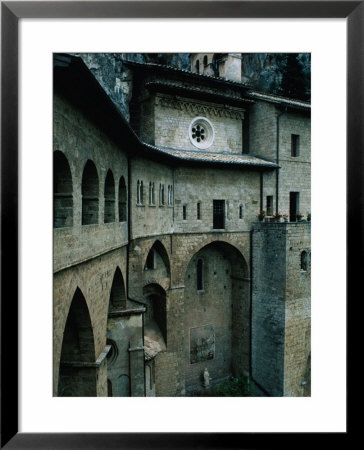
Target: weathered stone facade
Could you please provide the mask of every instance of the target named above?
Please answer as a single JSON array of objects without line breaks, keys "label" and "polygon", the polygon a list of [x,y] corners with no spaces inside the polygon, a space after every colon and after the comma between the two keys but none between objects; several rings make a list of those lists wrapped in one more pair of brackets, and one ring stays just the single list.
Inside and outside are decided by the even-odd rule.
[{"label": "weathered stone facade", "polygon": [[[150,64],[122,61],[117,57],[55,55],[54,135],[54,396],[187,396],[203,390],[202,373],[207,367],[213,386],[230,377],[250,376],[268,396],[309,396],[310,348],[310,246],[309,223],[296,223],[299,210],[305,215],[310,211],[310,129],[309,104],[253,93],[237,79],[236,58],[224,58],[219,78]],[[279,210],[290,215],[288,223],[257,223],[257,213],[266,207],[270,201],[271,215]]]}]

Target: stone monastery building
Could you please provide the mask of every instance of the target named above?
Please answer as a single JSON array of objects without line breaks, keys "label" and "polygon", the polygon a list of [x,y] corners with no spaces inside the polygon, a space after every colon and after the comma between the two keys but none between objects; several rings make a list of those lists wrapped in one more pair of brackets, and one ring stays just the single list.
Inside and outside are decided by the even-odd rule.
[{"label": "stone monastery building", "polygon": [[[310,213],[310,103],[258,92],[242,82],[240,54],[191,54],[191,71],[149,63],[130,61],[122,54],[54,54],[54,72],[54,391],[54,396],[190,396],[203,390],[203,372],[207,368],[213,386],[230,377],[248,376],[264,396],[310,396],[310,221],[301,221]],[[275,219],[278,212],[287,214],[287,221]],[[267,213],[263,221],[259,221],[257,215],[262,209]]]}]

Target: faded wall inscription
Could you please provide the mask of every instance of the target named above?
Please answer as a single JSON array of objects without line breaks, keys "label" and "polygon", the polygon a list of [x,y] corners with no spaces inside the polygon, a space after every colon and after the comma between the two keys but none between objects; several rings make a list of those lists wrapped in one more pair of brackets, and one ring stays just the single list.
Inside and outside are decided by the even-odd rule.
[{"label": "faded wall inscription", "polygon": [[192,364],[204,361],[213,359],[215,352],[215,342],[214,329],[213,325],[208,325],[203,327],[193,328],[190,329],[190,363]]}]

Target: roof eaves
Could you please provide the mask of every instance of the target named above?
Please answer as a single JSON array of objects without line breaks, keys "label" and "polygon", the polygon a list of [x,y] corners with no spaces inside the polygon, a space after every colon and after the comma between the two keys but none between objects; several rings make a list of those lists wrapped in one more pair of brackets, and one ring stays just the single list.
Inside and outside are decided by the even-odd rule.
[{"label": "roof eaves", "polygon": [[194,78],[202,80],[220,83],[227,85],[234,86],[238,88],[250,89],[253,87],[248,84],[225,79],[226,78],[220,77],[216,77],[211,75],[205,74],[198,74],[189,70],[177,68],[160,64],[152,63],[147,63],[134,61],[123,59],[122,61],[127,65],[143,68],[150,69],[154,68],[158,70],[184,75]]}]

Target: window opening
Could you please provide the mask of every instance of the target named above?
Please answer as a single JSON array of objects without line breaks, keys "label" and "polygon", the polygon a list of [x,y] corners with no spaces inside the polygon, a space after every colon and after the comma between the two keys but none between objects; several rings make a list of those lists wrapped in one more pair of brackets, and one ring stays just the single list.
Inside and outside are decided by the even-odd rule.
[{"label": "window opening", "polygon": [[308,256],[306,251],[302,251],[301,254],[301,268],[303,271],[307,271],[308,263]]},{"label": "window opening", "polygon": [[83,172],[82,183],[82,225],[94,224],[98,224],[99,202],[99,181],[97,171],[95,166],[93,162],[89,160],[86,164]]},{"label": "window opening", "polygon": [[108,170],[107,175],[105,181],[104,198],[105,202],[104,207],[104,223],[108,223],[115,222],[115,185],[114,178],[112,174],[111,170]]},{"label": "window opening", "polygon": [[53,166],[54,164],[54,228],[72,226],[73,224],[73,192],[71,171],[66,157],[60,151],[56,151],[54,154]]},{"label": "window opening", "polygon": [[197,203],[197,220],[201,220],[201,203]]},{"label": "window opening", "polygon": [[273,214],[273,196],[267,196],[266,201],[267,216],[272,216]]},{"label": "window opening", "polygon": [[239,208],[239,219],[243,219],[243,205],[240,205]]},{"label": "window opening", "polygon": [[295,134],[292,134],[291,137],[291,156],[294,157],[298,157],[300,148],[299,147],[300,140],[300,136]]},{"label": "window opening", "polygon": [[290,221],[293,222],[297,220],[297,215],[299,211],[299,192],[290,192]]},{"label": "window opening", "polygon": [[225,227],[225,200],[213,200],[213,229],[224,229]]},{"label": "window opening", "polygon": [[127,219],[127,214],[126,207],[127,209],[126,191],[126,187],[124,177],[121,177],[119,181],[119,221],[124,223]]}]

